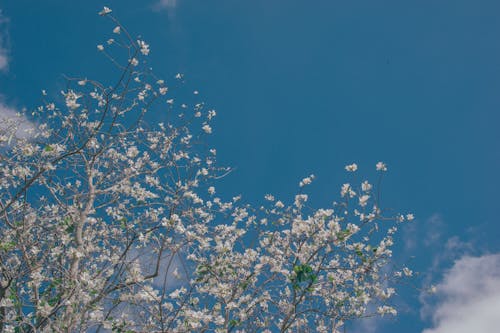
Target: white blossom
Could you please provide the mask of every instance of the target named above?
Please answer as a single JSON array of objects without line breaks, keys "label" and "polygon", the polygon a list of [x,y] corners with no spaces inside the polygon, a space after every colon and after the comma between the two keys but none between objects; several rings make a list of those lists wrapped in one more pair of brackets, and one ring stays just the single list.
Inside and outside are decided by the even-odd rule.
[{"label": "white blossom", "polygon": [[104,16],[112,12],[112,10],[111,9],[107,7],[103,7],[103,10],[99,12],[99,15]]},{"label": "white blossom", "polygon": [[363,195],[359,197],[359,204],[361,207],[365,207],[366,206],[368,201],[370,197],[369,195]]},{"label": "white blossom", "polygon": [[355,172],[358,168],[357,164],[353,163],[349,165],[346,165],[345,167],[346,171],[351,172]]},{"label": "white blossom", "polygon": [[64,92],[61,93],[65,96],[66,105],[69,109],[74,110],[80,107],[81,105],[77,103],[77,100],[82,97],[82,96],[78,94],[71,90],[68,90],[66,93]]},{"label": "white blossom", "polygon": [[381,162],[378,162],[376,165],[376,170],[379,171],[383,171],[383,172],[387,171],[387,167],[385,163]]},{"label": "white blossom", "polygon": [[310,176],[303,179],[299,182],[299,187],[303,187],[307,185],[311,184],[315,177],[314,175],[310,175]]},{"label": "white blossom", "polygon": [[208,124],[204,124],[202,128],[204,132],[208,134],[212,133],[212,129]]},{"label": "white blossom", "polygon": [[143,55],[147,56],[149,53],[150,52],[149,45],[145,43],[145,42],[141,40],[137,40],[137,43],[140,49],[140,51]]},{"label": "white blossom", "polygon": [[368,181],[364,181],[361,185],[362,191],[365,192],[369,192],[373,187]]},{"label": "white blossom", "polygon": [[137,66],[139,63],[137,59],[136,58],[132,58],[130,61],[130,64],[133,66]]}]

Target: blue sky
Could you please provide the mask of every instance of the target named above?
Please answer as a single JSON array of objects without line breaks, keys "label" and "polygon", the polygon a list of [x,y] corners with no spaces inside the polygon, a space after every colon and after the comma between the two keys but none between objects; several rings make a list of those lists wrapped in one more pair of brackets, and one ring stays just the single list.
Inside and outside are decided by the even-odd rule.
[{"label": "blue sky", "polygon": [[[219,188],[229,196],[242,193],[249,202],[259,200],[268,192],[288,199],[296,192],[298,181],[313,172],[318,179],[311,188],[313,201],[319,206],[330,204],[338,195],[338,188],[345,180],[344,165],[357,162],[363,175],[374,176],[374,164],[381,159],[388,164],[390,172],[384,182],[384,203],[402,211],[414,211],[417,221],[402,231],[398,259],[413,257],[412,265],[429,281],[443,287],[434,298],[422,297],[413,289],[402,292],[401,317],[394,321],[372,322],[357,329],[366,332],[415,332],[438,333],[461,332],[450,325],[467,319],[467,305],[478,308],[476,295],[492,293],[500,298],[500,229],[498,216],[500,176],[500,93],[500,2],[491,0],[355,1],[256,0],[250,1],[224,0],[66,1],[0,0],[0,110],[3,114],[37,106],[41,89],[57,92],[64,86],[63,74],[101,78],[109,74],[95,46],[105,41],[111,25],[95,14],[105,5],[111,7],[124,26],[151,44],[150,63],[160,76],[171,76],[178,72],[184,73],[188,81],[219,114],[214,127],[213,143],[217,148],[220,162],[234,167],[235,171],[221,181]],[[493,283],[493,289],[472,292],[464,281],[478,281],[485,277]],[[482,332],[478,323],[498,322],[498,318],[476,316],[476,332]],[[500,306],[494,299],[484,307],[500,311]],[[458,318],[452,316],[463,310],[466,314]]]}]

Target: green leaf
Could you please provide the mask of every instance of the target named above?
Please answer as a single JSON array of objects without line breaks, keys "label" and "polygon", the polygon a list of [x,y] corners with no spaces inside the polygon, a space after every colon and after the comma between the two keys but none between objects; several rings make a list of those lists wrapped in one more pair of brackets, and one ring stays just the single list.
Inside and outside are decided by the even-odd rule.
[{"label": "green leaf", "polygon": [[343,241],[351,234],[349,230],[343,230],[345,231],[341,231],[337,233],[337,236],[336,234],[338,240]]},{"label": "green leaf", "polygon": [[8,251],[16,247],[16,243],[12,241],[7,241],[9,242],[4,242],[0,243],[0,250],[4,251]]},{"label": "green leaf", "polygon": [[239,320],[232,319],[229,321],[229,325],[233,327],[237,326],[241,323],[240,322]]},{"label": "green leaf", "polygon": [[60,299],[60,298],[59,294],[58,296],[53,297],[48,300],[48,304],[51,306],[53,306],[57,304]]},{"label": "green leaf", "polygon": [[[294,265],[293,269],[295,276],[293,274],[291,275],[290,280],[295,290],[300,289],[300,288],[299,284],[303,282],[307,282],[310,284],[314,283],[317,281],[317,277],[316,273],[315,275],[311,266],[304,264],[300,264],[302,265]],[[306,291],[310,291],[311,287]]]}]

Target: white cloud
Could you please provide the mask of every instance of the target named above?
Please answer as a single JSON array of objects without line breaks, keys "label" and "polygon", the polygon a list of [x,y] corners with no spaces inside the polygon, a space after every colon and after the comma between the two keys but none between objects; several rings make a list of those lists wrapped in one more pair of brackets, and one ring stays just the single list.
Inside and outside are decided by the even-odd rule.
[{"label": "white cloud", "polygon": [[[184,270],[182,262],[182,254],[177,253],[173,256],[169,253],[164,253],[160,260],[158,274],[152,281],[153,286],[160,289],[165,288],[169,290],[179,287],[187,282],[186,272]],[[157,255],[152,249],[151,247],[145,247],[143,248],[135,248],[130,251],[128,255],[129,260],[137,260],[145,276],[153,273],[156,267]],[[176,277],[174,273],[177,269],[179,275]]]},{"label": "white cloud", "polygon": [[28,120],[25,116],[21,114],[16,110],[0,102],[0,135],[5,135],[14,138],[28,138],[33,135],[36,127],[35,124]]},{"label": "white cloud", "polygon": [[[477,257],[465,256],[455,261],[453,266],[444,276],[442,282],[438,284],[437,303],[431,306],[433,314],[432,313],[433,328],[424,329],[423,333],[489,333],[498,331],[500,324],[500,254]],[[429,307],[426,303],[424,306]]]}]

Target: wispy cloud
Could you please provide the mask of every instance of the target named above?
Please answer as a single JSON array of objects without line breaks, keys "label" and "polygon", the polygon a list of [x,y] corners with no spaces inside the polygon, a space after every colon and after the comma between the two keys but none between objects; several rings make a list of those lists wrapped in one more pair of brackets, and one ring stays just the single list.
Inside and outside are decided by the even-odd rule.
[{"label": "wispy cloud", "polygon": [[[8,138],[9,145],[12,140],[23,138],[28,138],[32,136],[35,130],[35,124],[30,121],[16,109],[4,103],[4,96],[0,94],[0,135]],[[3,15],[2,9],[0,9],[0,71],[7,71],[9,64],[9,59],[8,18]]]},{"label": "wispy cloud", "polygon": [[173,9],[177,7],[178,3],[178,1],[176,0],[160,0],[156,3],[155,7],[157,10],[168,9]]},{"label": "wispy cloud", "polygon": [[2,71],[7,70],[9,62],[9,58],[8,37],[8,33],[7,28],[8,20],[3,14],[1,8],[0,10],[0,70]]},{"label": "wispy cloud", "polygon": [[[169,253],[165,253],[160,259],[158,273],[157,277],[153,279],[152,283],[154,287],[161,289],[167,289],[169,290],[174,289],[186,283],[187,279],[182,260],[182,254],[177,253],[173,255]],[[132,249],[128,255],[128,259],[132,261],[137,261],[140,267],[142,272],[146,275],[153,273],[157,263],[157,255],[151,247],[146,247],[142,248],[138,248]]]},{"label": "wispy cloud", "polygon": [[429,217],[426,221],[426,233],[424,239],[424,244],[428,247],[440,243],[442,235],[445,224],[441,215],[436,213]]},{"label": "wispy cloud", "polygon": [[375,333],[381,324],[383,319],[382,319],[378,317],[367,317],[369,318],[365,318],[359,319],[353,323],[352,327],[350,327],[347,331],[351,333]]},{"label": "wispy cloud", "polygon": [[9,141],[15,138],[28,138],[32,136],[35,130],[35,124],[29,120],[17,110],[1,102],[0,103],[0,135],[5,135],[10,137]]},{"label": "wispy cloud", "polygon": [[8,64],[8,59],[6,53],[3,51],[5,50],[0,47],[0,70],[3,70],[7,68]]},{"label": "wispy cloud", "polygon": [[422,221],[416,221],[406,225],[403,231],[403,239],[406,251],[414,251],[417,249],[440,247],[443,243],[443,235],[446,230],[446,225],[441,214],[435,213]]},{"label": "wispy cloud", "polygon": [[482,333],[489,333],[497,331],[500,326],[500,274],[500,254],[495,254],[476,257],[464,256],[456,261],[452,267],[444,276],[442,280],[438,285],[437,300],[433,305],[425,304],[432,309],[432,316],[433,328],[424,329],[423,333],[467,333],[471,332]]}]

